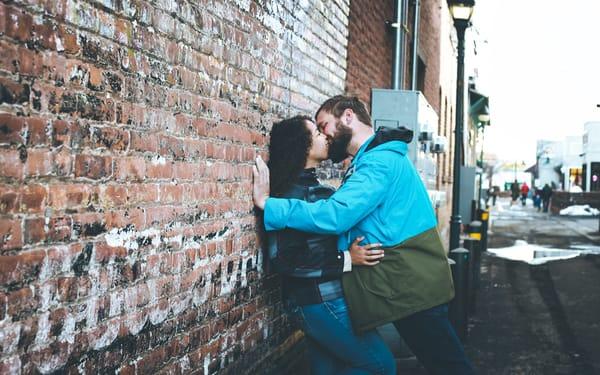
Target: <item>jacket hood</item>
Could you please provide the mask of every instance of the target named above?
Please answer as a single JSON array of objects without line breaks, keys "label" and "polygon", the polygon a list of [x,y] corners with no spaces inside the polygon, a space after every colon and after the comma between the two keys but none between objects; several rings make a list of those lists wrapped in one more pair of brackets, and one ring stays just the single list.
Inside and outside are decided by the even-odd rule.
[{"label": "jacket hood", "polygon": [[413,138],[413,131],[404,127],[396,128],[392,128],[381,127],[375,134],[373,138],[366,148],[364,152],[366,152],[377,147],[384,147],[387,149],[396,150],[404,154],[407,149],[407,144],[411,142]]}]

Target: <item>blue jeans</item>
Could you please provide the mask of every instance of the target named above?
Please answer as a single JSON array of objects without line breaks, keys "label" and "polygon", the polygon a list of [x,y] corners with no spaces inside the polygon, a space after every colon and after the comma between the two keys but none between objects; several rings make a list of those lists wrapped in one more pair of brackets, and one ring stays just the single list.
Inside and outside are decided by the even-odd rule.
[{"label": "blue jeans", "polygon": [[292,315],[296,317],[307,338],[311,363],[311,373],[316,375],[325,374],[396,374],[396,366],[394,357],[384,342],[375,330],[359,335],[354,334],[351,324],[347,305],[343,297],[318,304],[297,306],[292,309]]},{"label": "blue jeans", "polygon": [[469,375],[475,373],[453,328],[448,320],[448,305],[444,304],[414,314],[394,322],[396,329],[422,365],[426,368],[429,374],[460,375]]}]

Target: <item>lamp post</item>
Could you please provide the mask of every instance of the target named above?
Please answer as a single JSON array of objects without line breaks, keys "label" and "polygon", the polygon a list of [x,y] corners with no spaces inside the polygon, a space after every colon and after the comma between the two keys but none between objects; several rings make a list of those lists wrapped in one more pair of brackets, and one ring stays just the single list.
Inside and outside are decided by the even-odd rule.
[{"label": "lamp post", "polygon": [[481,146],[479,164],[481,169],[481,173],[479,179],[478,206],[477,204],[478,209],[481,209],[481,203],[482,183],[484,171],[483,164],[483,154],[484,136],[485,126],[489,125],[490,118],[488,106],[486,105],[478,116],[479,124],[481,124]]},{"label": "lamp post", "polygon": [[461,166],[464,116],[464,66],[465,42],[464,40],[466,28],[470,26],[470,20],[475,2],[474,0],[447,0],[457,33],[458,42],[457,51],[457,83],[456,106],[455,142],[454,153],[454,164],[452,199],[452,214],[450,222],[450,250],[457,249],[460,245],[461,217],[459,212],[460,176],[460,170]]}]

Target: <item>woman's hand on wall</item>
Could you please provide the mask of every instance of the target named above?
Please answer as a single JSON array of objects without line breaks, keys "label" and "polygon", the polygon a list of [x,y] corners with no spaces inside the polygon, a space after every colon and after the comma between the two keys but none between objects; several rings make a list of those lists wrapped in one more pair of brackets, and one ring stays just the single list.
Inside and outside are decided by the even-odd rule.
[{"label": "woman's hand on wall", "polygon": [[265,205],[266,201],[269,196],[270,189],[269,182],[269,170],[266,164],[259,155],[258,156],[253,167],[253,200],[255,205],[259,208],[264,210]]}]

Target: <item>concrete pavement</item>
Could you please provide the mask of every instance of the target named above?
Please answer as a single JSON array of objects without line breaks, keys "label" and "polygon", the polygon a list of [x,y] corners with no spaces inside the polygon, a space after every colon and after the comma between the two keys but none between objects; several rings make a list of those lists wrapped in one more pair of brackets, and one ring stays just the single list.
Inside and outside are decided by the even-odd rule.
[{"label": "concrete pavement", "polygon": [[[600,255],[589,255],[537,265],[530,265],[524,262],[508,260],[484,254],[482,261],[481,288],[477,293],[476,313],[470,318],[469,335],[466,349],[476,368],[483,374],[600,374]],[[492,232],[489,243],[490,248],[511,246],[518,239],[534,244],[567,250],[582,247],[597,247],[597,219],[557,217],[537,212],[530,207],[511,208],[501,201],[501,206],[492,210]]]}]

